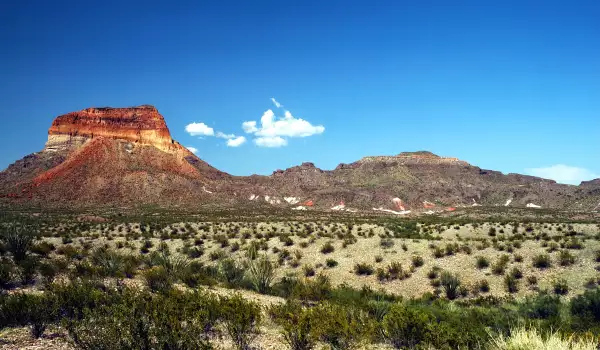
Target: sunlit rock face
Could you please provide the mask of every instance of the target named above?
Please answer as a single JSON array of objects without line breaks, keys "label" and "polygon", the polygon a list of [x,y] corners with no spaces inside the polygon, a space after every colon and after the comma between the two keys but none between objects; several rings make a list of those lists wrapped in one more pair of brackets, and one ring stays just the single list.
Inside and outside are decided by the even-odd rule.
[{"label": "sunlit rock face", "polygon": [[139,107],[121,108],[90,108],[62,115],[56,118],[49,129],[46,149],[51,151],[79,147],[91,139],[99,137],[129,141],[136,144],[153,146],[163,151],[170,153],[181,149],[172,139],[168,128],[163,117],[154,106],[144,105]]}]

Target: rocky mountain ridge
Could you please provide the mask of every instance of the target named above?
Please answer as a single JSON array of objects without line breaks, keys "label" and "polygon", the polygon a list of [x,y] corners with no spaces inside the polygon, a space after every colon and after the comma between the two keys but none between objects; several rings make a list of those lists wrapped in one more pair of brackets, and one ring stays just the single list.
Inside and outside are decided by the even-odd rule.
[{"label": "rocky mountain ridge", "polygon": [[583,183],[579,186],[562,185],[553,181],[519,174],[505,174],[479,168],[456,158],[442,157],[426,151],[406,152],[393,156],[369,156],[349,164],[341,164],[333,170],[323,170],[308,162],[283,170],[278,170],[269,176],[233,176],[215,169],[173,140],[165,121],[156,108],[145,105],[126,108],[90,108],[56,117],[50,128],[45,149],[16,162],[0,173],[0,196],[6,204],[57,206],[114,206],[118,205],[201,206],[226,207],[263,205],[302,210],[311,209],[346,211],[376,211],[400,215],[410,212],[429,212],[464,206],[507,206],[591,210],[600,203],[600,179]]}]

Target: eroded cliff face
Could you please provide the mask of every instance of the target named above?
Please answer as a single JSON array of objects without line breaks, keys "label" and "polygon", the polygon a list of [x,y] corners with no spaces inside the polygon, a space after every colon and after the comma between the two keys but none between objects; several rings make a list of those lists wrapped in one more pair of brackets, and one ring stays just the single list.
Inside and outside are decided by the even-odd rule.
[{"label": "eroded cliff face", "polygon": [[144,105],[139,107],[121,108],[90,108],[62,115],[56,118],[49,129],[46,149],[54,151],[65,149],[77,148],[92,139],[99,137],[128,141],[136,144],[153,146],[163,151],[171,153],[180,151],[182,147],[172,140],[169,130],[163,117],[154,106]]}]

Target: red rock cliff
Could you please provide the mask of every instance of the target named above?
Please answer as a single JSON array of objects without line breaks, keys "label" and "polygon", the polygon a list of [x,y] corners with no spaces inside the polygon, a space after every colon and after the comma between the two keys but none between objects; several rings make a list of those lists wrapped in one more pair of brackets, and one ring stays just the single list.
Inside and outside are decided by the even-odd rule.
[{"label": "red rock cliff", "polygon": [[77,112],[73,112],[57,117],[49,130],[47,148],[49,149],[81,144],[96,137],[101,137],[124,140],[142,145],[150,145],[167,152],[175,151],[182,148],[172,140],[169,130],[162,116],[155,107],[147,105],[137,107],[123,108],[90,108]]}]

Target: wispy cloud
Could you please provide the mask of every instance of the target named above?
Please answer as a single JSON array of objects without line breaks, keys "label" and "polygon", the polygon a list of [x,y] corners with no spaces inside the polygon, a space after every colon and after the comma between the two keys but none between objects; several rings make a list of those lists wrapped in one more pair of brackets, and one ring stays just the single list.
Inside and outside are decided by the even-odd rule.
[{"label": "wispy cloud", "polygon": [[276,99],[272,97],[271,100],[273,103],[277,108],[281,108],[282,106]]},{"label": "wispy cloud", "polygon": [[533,168],[529,168],[524,171],[530,175],[554,180],[560,183],[578,185],[583,181],[600,178],[600,175],[593,172],[593,171],[583,168],[570,166],[562,164],[558,164],[547,167]]},{"label": "wispy cloud", "polygon": [[188,150],[194,154],[197,154],[198,150],[198,149],[194,147],[189,146],[185,148],[189,149]]},{"label": "wispy cloud", "polygon": [[214,129],[201,122],[199,123],[193,122],[195,123],[188,124],[185,128],[186,132],[193,136],[213,136],[214,134]]},{"label": "wispy cloud", "polygon": [[[253,134],[257,137],[254,141],[256,145],[263,147],[279,147],[287,145],[287,138],[309,137],[314,135],[321,134],[325,131],[325,127],[321,125],[313,125],[309,122],[301,118],[295,118],[289,110],[285,110],[283,117],[278,118],[273,110],[269,109],[265,111],[260,119],[260,128],[257,121],[247,121],[242,124],[242,128],[246,133]],[[278,107],[282,105],[273,98],[271,98],[272,102]]]},{"label": "wispy cloud", "polygon": [[219,132],[216,133],[216,137],[226,139],[231,139],[236,137],[236,135],[232,134],[226,134],[219,131]]}]

